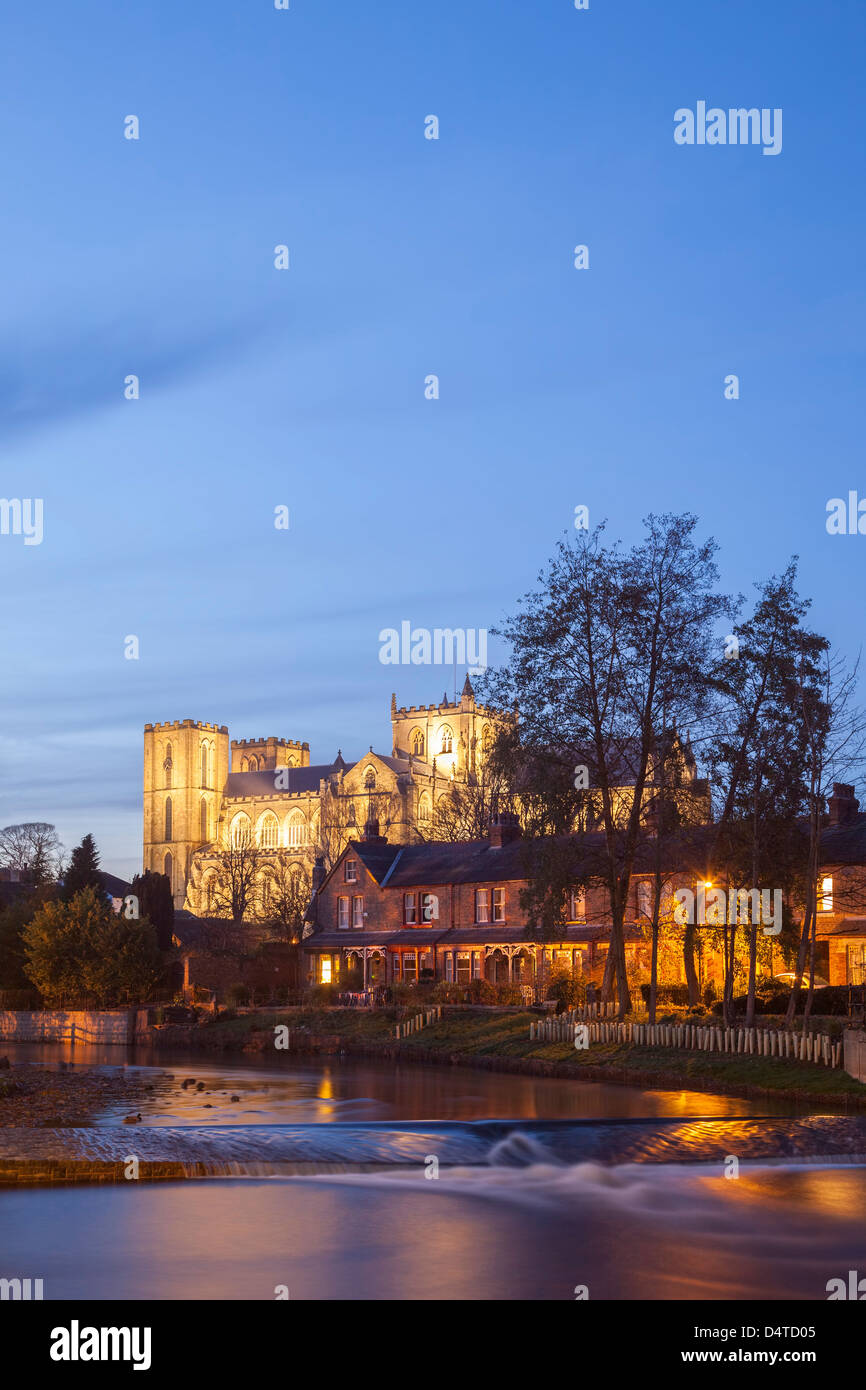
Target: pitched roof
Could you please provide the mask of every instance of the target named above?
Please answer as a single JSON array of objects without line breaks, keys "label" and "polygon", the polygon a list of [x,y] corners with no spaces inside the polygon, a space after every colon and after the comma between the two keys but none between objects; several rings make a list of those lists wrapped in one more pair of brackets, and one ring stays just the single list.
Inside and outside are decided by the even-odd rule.
[{"label": "pitched roof", "polygon": [[[247,772],[228,773],[222,795],[227,799],[278,795],[282,793],[318,792],[320,781],[340,769],[347,770],[353,766],[340,761],[329,764],[313,765],[304,768],[296,767]],[[287,785],[275,786],[275,779],[278,773],[282,774],[281,783],[288,781]]]}]

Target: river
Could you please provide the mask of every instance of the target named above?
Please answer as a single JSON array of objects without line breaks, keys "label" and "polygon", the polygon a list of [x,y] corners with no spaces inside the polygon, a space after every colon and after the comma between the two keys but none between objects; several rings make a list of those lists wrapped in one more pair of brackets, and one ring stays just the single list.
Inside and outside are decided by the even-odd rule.
[{"label": "river", "polygon": [[333,1058],[306,1061],[136,1052],[121,1064],[117,1050],[34,1046],[14,1047],[12,1062],[135,1068],[150,1089],[138,1106],[141,1122],[125,1126],[120,1108],[108,1108],[90,1127],[73,1130],[0,1130],[0,1153],[177,1164],[180,1180],[0,1190],[0,1275],[43,1278],[45,1297],[81,1299],[326,1299],[573,1299],[585,1290],[591,1299],[825,1299],[827,1281],[866,1267],[866,1120],[689,1091],[658,1091],[440,1067]]}]

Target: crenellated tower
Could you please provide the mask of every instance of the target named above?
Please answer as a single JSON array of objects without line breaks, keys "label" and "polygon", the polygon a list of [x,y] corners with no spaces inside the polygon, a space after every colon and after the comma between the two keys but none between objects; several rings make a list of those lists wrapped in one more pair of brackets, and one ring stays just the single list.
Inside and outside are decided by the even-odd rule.
[{"label": "crenellated tower", "polygon": [[169,875],[171,879],[175,906],[183,908],[192,852],[214,839],[220,808],[222,791],[229,771],[229,737],[227,727],[187,719],[180,721],[144,726],[143,868]]}]

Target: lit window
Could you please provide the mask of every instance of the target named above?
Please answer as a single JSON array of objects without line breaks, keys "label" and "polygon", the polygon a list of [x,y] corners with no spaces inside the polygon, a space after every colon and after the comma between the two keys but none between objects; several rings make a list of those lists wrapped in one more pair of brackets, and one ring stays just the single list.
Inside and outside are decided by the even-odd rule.
[{"label": "lit window", "polygon": [[420,729],[416,729],[413,733],[412,738],[412,751],[414,756],[419,757],[423,757],[424,753],[424,735]]},{"label": "lit window", "polygon": [[294,848],[302,846],[306,843],[307,835],[307,823],[303,812],[296,810],[291,813],[288,820],[288,846]]},{"label": "lit window", "polygon": [[352,927],[358,929],[364,927],[364,900],[363,896],[357,896],[352,898]]},{"label": "lit window", "polygon": [[821,881],[821,888],[818,905],[818,910],[822,912],[833,912],[833,877],[824,877]]},{"label": "lit window", "polygon": [[406,893],[404,896],[404,923],[408,925],[415,925],[417,922],[417,912],[416,899],[414,893]]},{"label": "lit window", "polygon": [[265,814],[259,823],[259,843],[262,848],[273,849],[278,848],[279,838],[279,825],[276,815],[270,812]]},{"label": "lit window", "polygon": [[349,898],[341,895],[338,899],[338,928],[346,930],[349,926]]},{"label": "lit window", "polygon": [[321,957],[321,984],[330,984],[332,981],[332,959],[328,956]]},{"label": "lit window", "polygon": [[248,847],[251,841],[251,823],[247,814],[239,814],[232,823],[231,834],[231,845],[233,849],[238,850]]},{"label": "lit window", "polygon": [[350,859],[345,861],[344,870],[344,878],[346,882],[353,883],[357,881],[357,861]]},{"label": "lit window", "polygon": [[505,890],[502,888],[497,888],[493,890],[493,918],[494,922],[505,922]]},{"label": "lit window", "polygon": [[452,752],[452,732],[449,726],[444,726],[441,731],[440,754],[447,754]]},{"label": "lit window", "polygon": [[584,921],[586,917],[586,898],[584,889],[579,889],[572,892],[570,896],[570,920],[575,921]]},{"label": "lit window", "polygon": [[489,890],[485,889],[479,889],[475,891],[475,919],[476,923],[485,924],[489,922]]}]

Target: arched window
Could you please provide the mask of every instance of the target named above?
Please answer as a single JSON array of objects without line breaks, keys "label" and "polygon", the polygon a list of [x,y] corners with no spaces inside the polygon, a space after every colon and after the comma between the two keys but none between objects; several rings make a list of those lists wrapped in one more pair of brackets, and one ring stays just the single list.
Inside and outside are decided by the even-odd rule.
[{"label": "arched window", "polygon": [[244,813],[239,813],[233,820],[231,828],[231,847],[236,850],[248,847],[251,842],[251,823],[249,817]]},{"label": "arched window", "polygon": [[483,729],[481,739],[482,753],[486,759],[490,754],[493,742],[493,731],[491,725],[487,724]]},{"label": "arched window", "polygon": [[258,759],[254,756],[250,756],[249,761],[249,771],[258,771]]},{"label": "arched window", "polygon": [[216,874],[209,874],[205,880],[204,888],[205,904],[205,908],[208,915],[212,914],[215,904],[216,878]]},{"label": "arched window", "polygon": [[173,839],[172,828],[172,802],[170,797],[165,798],[165,829],[164,840],[169,842]]},{"label": "arched window", "polygon": [[368,767],[365,773],[364,782],[365,789],[370,790],[374,790],[376,787],[376,775],[375,771],[372,767]]},{"label": "arched window", "polygon": [[164,873],[173,887],[172,878],[172,872],[173,864],[171,852],[167,852],[164,857]]},{"label": "arched window", "polygon": [[262,909],[265,913],[269,912],[273,898],[274,882],[272,875],[269,872],[262,875],[260,882],[260,896]]},{"label": "arched window", "polygon": [[208,748],[206,743],[202,741],[200,752],[201,782],[202,787],[206,787],[209,785],[208,778]]},{"label": "arched window", "polygon": [[452,732],[449,726],[443,726],[441,730],[441,739],[440,754],[452,753]]},{"label": "arched window", "polygon": [[351,826],[355,826],[357,822],[356,819],[356,811],[354,802],[350,802],[348,812],[348,824]]},{"label": "arched window", "polygon": [[417,727],[413,732],[411,738],[411,746],[413,755],[420,758],[424,756],[424,733]]},{"label": "arched window", "polygon": [[261,818],[258,824],[258,835],[260,847],[267,849],[277,849],[279,842],[279,825],[276,815],[272,812],[266,812]]},{"label": "arched window", "polygon": [[170,743],[166,743],[165,756],[163,765],[164,769],[164,787],[169,790],[172,786],[172,747]]},{"label": "arched window", "polygon": [[208,805],[206,799],[202,797],[200,803],[200,838],[203,843],[207,843],[210,839],[209,830]]},{"label": "arched window", "polygon": [[249,771],[249,762],[246,756],[244,756],[241,761],[241,765],[240,769],[242,773]]},{"label": "arched window", "polygon": [[288,833],[287,838],[289,847],[298,847],[306,844],[307,834],[307,823],[304,814],[299,809],[291,812],[288,818]]},{"label": "arched window", "polygon": [[425,792],[420,795],[418,803],[418,818],[420,823],[429,823],[431,812],[431,802],[428,794]]},{"label": "arched window", "polygon": [[215,744],[211,742],[208,748],[208,787],[215,787]]}]

